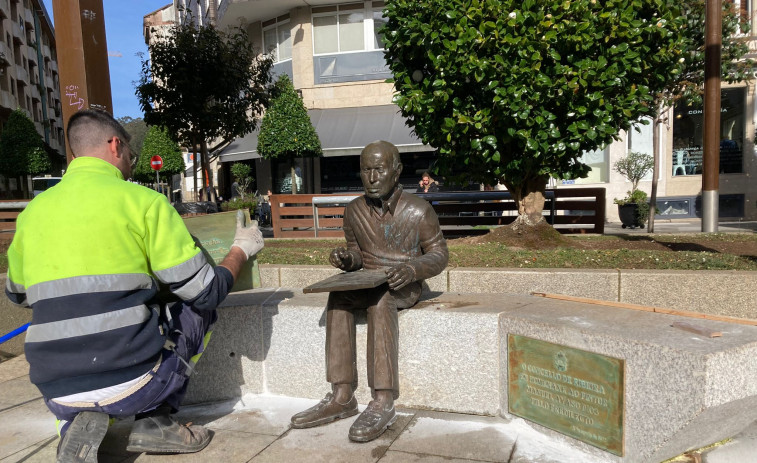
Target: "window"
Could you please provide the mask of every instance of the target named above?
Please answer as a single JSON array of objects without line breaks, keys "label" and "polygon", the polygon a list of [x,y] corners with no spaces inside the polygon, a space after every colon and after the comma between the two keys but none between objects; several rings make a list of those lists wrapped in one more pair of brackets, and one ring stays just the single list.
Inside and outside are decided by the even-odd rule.
[{"label": "window", "polygon": [[379,49],[383,49],[383,37],[377,32],[386,21],[383,17],[383,10],[384,2],[379,1],[375,2],[365,1],[366,2],[323,7],[312,7],[312,14],[314,54],[328,54]]},{"label": "window", "polygon": [[573,184],[580,184],[603,183],[608,182],[609,172],[608,166],[609,154],[609,147],[601,148],[596,150],[584,152],[580,159],[581,162],[587,165],[591,168],[586,178],[581,178],[566,180],[561,180],[557,182],[562,185]]},{"label": "window", "polygon": [[[703,156],[703,134],[704,122],[703,105],[692,106],[681,103],[674,108],[672,171],[672,176],[697,175],[702,174]],[[746,88],[735,88],[721,89],[720,132],[720,173],[742,173],[743,150],[745,135],[745,118]]]},{"label": "window", "polygon": [[[635,152],[639,152],[654,156],[653,135],[653,121],[645,117],[647,124],[639,123],[633,125],[627,134],[628,149],[627,153]],[[649,171],[641,180],[652,180],[653,176],[653,172]]]},{"label": "window", "polygon": [[286,15],[263,22],[263,42],[264,50],[272,55],[275,62],[280,62],[292,58],[292,48],[291,33],[289,19],[289,15]]}]

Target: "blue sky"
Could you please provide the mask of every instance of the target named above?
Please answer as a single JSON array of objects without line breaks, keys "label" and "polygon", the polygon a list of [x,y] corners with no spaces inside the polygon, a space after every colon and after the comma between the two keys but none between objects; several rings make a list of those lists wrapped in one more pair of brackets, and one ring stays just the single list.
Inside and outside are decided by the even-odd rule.
[{"label": "blue sky", "polygon": [[[109,52],[109,64],[114,116],[118,117],[129,116],[134,118],[143,117],[135,93],[134,82],[138,80],[141,69],[141,63],[136,54],[140,52],[147,54],[147,50],[142,33],[142,20],[145,15],[171,3],[171,0],[103,0],[107,44]],[[55,17],[52,6],[53,0],[42,0],[51,17]]]}]

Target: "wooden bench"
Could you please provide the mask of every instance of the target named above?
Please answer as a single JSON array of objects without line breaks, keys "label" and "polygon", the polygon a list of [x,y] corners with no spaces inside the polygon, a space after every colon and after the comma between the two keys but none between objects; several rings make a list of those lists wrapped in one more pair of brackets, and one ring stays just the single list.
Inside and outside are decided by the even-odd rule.
[{"label": "wooden bench", "polygon": [[[289,194],[271,195],[270,200],[274,238],[311,238],[318,237],[343,238],[342,223],[345,205],[360,193],[339,195]],[[487,191],[483,192],[446,192],[417,194],[431,203],[438,215],[443,232],[448,237],[481,234],[486,233],[490,227],[505,225],[513,222],[517,216],[517,206],[508,191]],[[544,211],[545,217],[560,233],[603,233],[605,220],[605,188],[572,188],[547,190]]]},{"label": "wooden bench", "polygon": [[12,239],[16,228],[16,220],[18,216],[24,209],[29,202],[29,200],[0,200],[0,239]]}]

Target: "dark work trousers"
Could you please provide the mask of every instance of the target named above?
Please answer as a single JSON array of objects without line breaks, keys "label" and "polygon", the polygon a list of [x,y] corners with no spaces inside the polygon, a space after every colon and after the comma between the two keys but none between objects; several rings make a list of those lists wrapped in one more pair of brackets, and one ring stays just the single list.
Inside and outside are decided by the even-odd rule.
[{"label": "dark work trousers", "polygon": [[396,291],[389,290],[387,284],[383,284],[376,288],[334,292],[330,293],[327,305],[326,338],[326,359],[327,381],[333,384],[352,384],[353,390],[357,383],[355,309],[367,308],[367,372],[368,384],[375,398],[375,390],[392,390],[395,399],[399,397],[398,352],[399,340],[398,309],[410,308],[418,301],[422,288],[420,282],[414,282]]},{"label": "dark work trousers", "polygon": [[198,312],[180,302],[170,307],[171,318],[169,339],[176,345],[163,350],[161,363],[157,370],[147,373],[153,377],[143,386],[130,394],[104,404],[99,402],[64,404],[45,398],[45,403],[58,420],[67,422],[58,427],[62,437],[70,423],[81,411],[93,411],[105,413],[114,418],[127,417],[150,411],[164,404],[169,405],[176,411],[185,395],[191,370],[203,352],[217,315],[215,310]]}]

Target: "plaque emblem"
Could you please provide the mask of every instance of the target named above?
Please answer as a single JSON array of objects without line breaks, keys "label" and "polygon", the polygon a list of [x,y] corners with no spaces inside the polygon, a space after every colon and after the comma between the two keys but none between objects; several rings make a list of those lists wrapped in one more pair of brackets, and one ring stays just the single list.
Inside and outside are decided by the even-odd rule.
[{"label": "plaque emblem", "polygon": [[553,358],[553,364],[556,370],[562,372],[567,371],[568,367],[568,359],[563,351],[558,351]]}]

